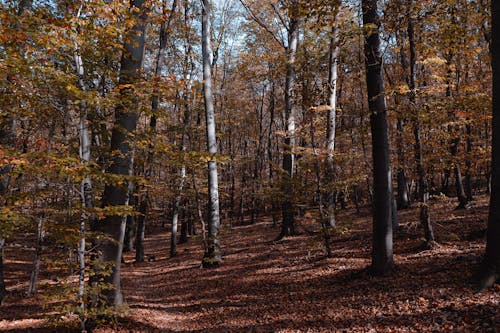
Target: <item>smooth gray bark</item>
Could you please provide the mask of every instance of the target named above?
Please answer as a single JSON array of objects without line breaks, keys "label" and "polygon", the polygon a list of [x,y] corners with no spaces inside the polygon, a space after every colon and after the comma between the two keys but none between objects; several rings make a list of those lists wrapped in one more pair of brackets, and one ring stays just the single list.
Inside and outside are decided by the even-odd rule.
[{"label": "smooth gray bark", "polygon": [[327,131],[326,135],[327,161],[327,170],[326,170],[328,190],[327,197],[327,211],[328,225],[333,228],[336,224],[335,213],[335,197],[333,189],[335,178],[335,165],[334,161],[335,143],[336,124],[337,88],[338,67],[339,47],[338,15],[337,13],[332,30],[332,36],[330,40],[329,63],[329,77],[328,81],[329,93],[329,107],[327,114]]},{"label": "smooth gray bark", "polygon": [[389,151],[388,132],[384,91],[384,84],[382,72],[382,60],[379,35],[380,25],[376,0],[362,0],[363,24],[365,38],[365,54],[366,76],[372,138],[373,172],[374,189],[373,204],[373,241],[371,270],[373,274],[380,275],[392,270],[394,263],[393,258],[392,211],[392,202],[391,177]]},{"label": "smooth gray bark", "polygon": [[28,291],[28,295],[34,295],[37,291],[38,276],[39,274],[41,263],[41,258],[45,233],[44,227],[45,217],[43,213],[38,217],[37,228],[37,238],[35,248],[35,253],[33,261],[33,267],[31,273],[29,286]]},{"label": "smooth gray bark", "polygon": [[[80,237],[77,250],[78,254],[79,271],[78,288],[77,294],[80,311],[79,316],[80,318],[81,330],[85,331],[86,319],[85,284],[85,274],[86,266],[85,259],[86,237],[86,226],[88,220],[92,225],[96,217],[89,215],[88,210],[94,208],[94,202],[91,178],[87,175],[82,180],[80,186],[80,198],[81,204],[80,223],[79,227]],[[87,103],[80,103],[81,108],[80,112],[79,127],[79,154],[82,166],[88,166],[91,156],[91,139],[89,131]],[[85,72],[79,46],[75,37],[74,42],[74,59],[78,80],[79,88],[84,92],[88,91],[88,87],[85,83],[84,78]],[[81,5],[77,14],[76,19],[80,18],[82,7]]]},{"label": "smooth gray bark", "polygon": [[7,294],[7,291],[4,279],[3,259],[5,240],[4,238],[0,238],[0,305],[1,305],[4,298]]},{"label": "smooth gray bark", "polygon": [[428,202],[429,198],[429,188],[427,176],[425,169],[424,163],[420,120],[417,106],[416,105],[416,48],[414,36],[414,24],[412,14],[412,1],[408,1],[407,16],[408,24],[407,28],[410,52],[410,60],[409,65],[410,73],[408,78],[410,93],[409,99],[413,117],[413,130],[415,143],[414,148],[415,160],[418,177],[418,182],[420,209],[420,222],[424,230],[425,241],[428,248],[432,248],[434,245],[434,234],[430,218],[430,210]]},{"label": "smooth gray bark", "polygon": [[219,199],[218,178],[216,155],[217,153],[217,144],[215,124],[215,119],[214,100],[212,86],[212,75],[211,71],[212,67],[213,56],[211,44],[211,24],[210,20],[211,10],[211,4],[209,0],[202,0],[202,48],[203,70],[203,89],[206,120],[206,126],[207,144],[208,152],[211,156],[208,162],[208,192],[209,196],[208,201],[209,218],[208,219],[208,235],[207,239],[208,247],[206,248],[202,263],[204,267],[212,267],[220,265],[222,261],[220,250],[220,243],[218,239],[218,233],[220,226]]},{"label": "smooth gray bark", "polygon": [[[121,99],[115,110],[115,122],[112,133],[110,151],[112,152],[111,163],[106,172],[122,177],[133,176],[133,150],[129,136],[135,132],[138,119],[137,107],[138,103],[134,95],[133,84],[138,80],[143,63],[145,40],[146,13],[143,7],[145,0],[136,0],[130,2],[133,17],[135,21],[124,37],[124,50],[122,55],[119,82]],[[101,279],[112,287],[105,292],[107,306],[118,306],[123,304],[123,296],[121,291],[120,276],[123,244],[126,222],[126,216],[112,215],[95,224],[95,231],[102,233],[112,240],[100,239],[97,245],[99,256],[98,264],[110,263],[111,274],[104,274]],[[103,197],[103,206],[127,206],[129,202],[129,187],[114,183],[105,186]]]},{"label": "smooth gray bark", "polygon": [[[135,262],[144,262],[144,243],[146,220],[146,216],[148,212],[150,197],[149,190],[146,188],[144,192],[139,199],[139,214],[137,221],[135,236],[135,247],[136,251],[135,256]],[[168,19],[161,23],[159,35],[159,46],[155,61],[154,73],[156,77],[160,77],[162,72],[166,48],[170,30],[170,26],[177,8],[177,0],[173,0],[170,12]],[[152,95],[151,106],[152,113],[149,125],[150,134],[154,135],[156,131],[157,119],[157,114],[159,109],[160,99],[160,94],[155,88]],[[152,165],[154,156],[153,145],[150,143],[145,163],[145,172],[144,176],[147,180],[151,177],[153,169]],[[166,1],[163,1],[163,12],[165,16],[166,9]]]},{"label": "smooth gray bark", "polygon": [[[188,29],[184,47],[186,51],[184,62],[184,77],[185,81],[184,94],[184,108],[183,123],[180,150],[183,155],[187,149],[188,129],[191,112],[190,104],[191,100],[191,81],[192,73],[194,69],[194,65],[191,58],[192,47],[191,42],[191,35]],[[183,189],[186,177],[186,165],[183,161],[179,174],[179,182],[177,188],[177,193],[175,198],[173,207],[172,228],[170,247],[170,256],[173,257],[177,254],[177,236],[178,222]],[[189,6],[188,1],[185,1],[184,6],[184,23],[187,27],[190,25],[189,12]],[[187,239],[187,223],[183,224],[182,236]]]},{"label": "smooth gray bark", "polygon": [[282,208],[282,220],[281,231],[278,239],[295,234],[295,224],[294,220],[295,214],[295,208],[293,203],[294,189],[293,183],[295,164],[295,157],[294,153],[295,141],[295,118],[296,112],[293,100],[293,90],[295,83],[295,66],[299,34],[300,20],[298,17],[298,2],[294,0],[291,4],[289,23],[287,28],[288,32],[287,59],[284,96],[285,98],[285,115],[286,135],[284,140],[283,157],[282,165],[284,172],[282,178],[281,188],[283,197]]}]

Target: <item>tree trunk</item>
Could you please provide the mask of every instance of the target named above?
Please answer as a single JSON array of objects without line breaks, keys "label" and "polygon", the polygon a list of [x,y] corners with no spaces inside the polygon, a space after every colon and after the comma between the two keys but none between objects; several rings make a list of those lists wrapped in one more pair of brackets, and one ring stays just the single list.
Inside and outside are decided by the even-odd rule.
[{"label": "tree trunk", "polygon": [[[190,113],[191,87],[191,77],[194,67],[191,61],[190,62],[192,49],[190,35],[189,31],[188,31],[185,45],[186,53],[184,61],[184,77],[186,83],[184,89],[184,108],[183,125],[181,137],[181,144],[180,149],[182,154],[186,153],[187,145],[187,134],[191,112]],[[186,166],[183,161],[179,174],[179,181],[177,190],[177,194],[174,201],[173,209],[172,226],[170,248],[170,257],[176,256],[177,252],[177,233],[180,207],[183,189],[186,176]],[[187,0],[184,5],[184,22],[186,26],[189,26],[189,8]],[[185,242],[187,239],[187,224],[183,220],[181,240]]]},{"label": "tree trunk", "polygon": [[332,35],[330,41],[329,64],[329,77],[328,81],[329,93],[329,108],[327,114],[327,131],[326,135],[327,163],[326,173],[327,179],[327,212],[328,226],[335,227],[336,223],[335,216],[335,201],[333,187],[334,189],[335,175],[334,155],[335,147],[336,119],[336,114],[337,98],[336,94],[337,90],[338,64],[339,48],[338,13],[335,16],[335,21],[331,31]]},{"label": "tree trunk", "polygon": [[[134,14],[135,21],[124,39],[124,49],[121,60],[120,77],[119,82],[121,99],[115,110],[115,122],[112,133],[110,150],[112,153],[111,164],[106,171],[111,174],[125,177],[133,175],[133,149],[128,136],[136,131],[138,116],[138,102],[134,95],[133,85],[139,77],[143,63],[145,40],[146,13],[143,7],[144,0],[131,1],[131,7],[135,7]],[[97,265],[111,263],[111,274],[104,274],[103,281],[112,287],[104,293],[107,305],[119,306],[124,303],[120,283],[120,273],[126,218],[114,214],[97,223],[94,231],[100,232],[113,240],[102,240],[98,241],[99,259]],[[129,205],[129,187],[114,183],[105,185],[103,197],[103,207]]]},{"label": "tree trunk", "polygon": [[486,248],[482,266],[479,276],[479,285],[480,289],[487,289],[497,282],[500,276],[500,1],[491,1],[492,29],[491,57],[492,61],[493,91],[492,92],[493,99],[492,110],[493,117],[492,124],[492,164],[491,168],[492,174],[492,190],[490,198],[487,235]]},{"label": "tree trunk", "polygon": [[391,210],[392,206],[391,175],[389,153],[388,131],[382,70],[382,62],[379,33],[380,25],[376,0],[363,0],[362,5],[365,40],[365,54],[366,76],[372,138],[372,143],[374,192],[373,203],[373,243],[371,272],[376,275],[383,274],[391,270],[394,266],[392,248],[393,243]]},{"label": "tree trunk", "polygon": [[[405,166],[406,162],[404,144],[404,129],[406,121],[406,117],[401,110],[398,111],[397,128],[397,133],[396,137],[398,165],[397,174],[397,209],[406,209],[410,207],[410,200],[408,180],[405,171]],[[403,37],[397,36],[397,41],[399,45],[400,49],[401,64],[404,72],[408,66],[406,52],[404,48]],[[396,101],[396,105],[400,105],[400,101],[397,94],[395,97]]]},{"label": "tree trunk", "polygon": [[408,35],[410,51],[410,68],[409,81],[410,95],[410,108],[413,109],[413,128],[415,143],[414,149],[416,166],[418,177],[418,186],[420,206],[420,222],[424,230],[426,246],[431,249],[434,245],[434,235],[430,219],[430,211],[428,202],[429,198],[429,189],[427,177],[424,164],[419,113],[416,104],[416,50],[414,36],[414,25],[412,15],[412,0],[408,2],[407,14],[408,24]]},{"label": "tree trunk", "polygon": [[[170,256],[173,257],[176,255],[177,236],[178,220],[183,189],[186,176],[186,166],[183,161],[179,174],[180,180],[179,178],[178,191],[174,203],[173,211],[172,226],[171,242],[170,247]],[[181,143],[181,152],[185,153],[187,146],[187,132],[189,123],[190,115],[189,98],[191,87],[189,83],[188,83],[185,90],[185,107]],[[184,225],[188,226],[183,222],[183,228],[188,229]],[[186,81],[189,82],[190,78]],[[186,234],[185,230],[183,234]]]},{"label": "tree trunk", "polygon": [[208,222],[208,245],[202,261],[203,267],[215,267],[220,265],[222,261],[220,250],[220,244],[218,238],[218,233],[220,226],[218,180],[216,155],[217,151],[214,104],[212,86],[212,76],[211,72],[213,56],[211,45],[211,24],[210,22],[211,8],[210,0],[202,0],[202,47],[203,69],[203,87],[205,108],[206,120],[207,142],[208,153],[212,156],[208,163],[208,191],[209,195],[208,200],[209,217]]},{"label": "tree trunk", "polygon": [[4,251],[5,239],[4,238],[0,238],[0,304],[1,306],[3,300],[7,294],[8,293],[6,287],[4,279],[4,274],[3,255]]},{"label": "tree trunk", "polygon": [[[133,250],[134,246],[134,240],[136,229],[136,220],[135,216],[131,215],[130,214],[127,218],[126,223],[126,227],[124,239],[124,247],[123,251],[125,252],[129,252]],[[134,196],[135,188],[132,183],[131,185],[131,189],[129,195],[129,205],[133,207],[136,205],[135,194]]]},{"label": "tree trunk", "polygon": [[471,159],[473,143],[472,134],[472,130],[469,117],[467,120],[466,131],[467,138],[466,141],[466,154],[467,152],[466,160],[465,183],[465,189],[467,200],[469,202],[473,201],[473,196],[472,173],[472,163]]},{"label": "tree trunk", "polygon": [[[295,64],[298,42],[300,21],[296,15],[298,15],[296,8],[292,8],[288,31],[288,36],[287,57],[286,72],[284,98],[285,96],[285,109],[286,135],[284,141],[284,146],[282,167],[284,171],[282,179],[281,188],[283,196],[282,209],[282,220],[281,231],[278,239],[295,234],[295,221],[294,223],[295,209],[293,204],[294,188],[293,183],[295,163],[294,149],[295,145],[295,108],[292,100],[292,96],[295,78]],[[299,5],[294,1],[292,6]]]},{"label": "tree trunk", "polygon": [[[467,208],[469,202],[465,193],[465,189],[464,189],[462,176],[461,169],[459,162],[455,162],[454,169],[455,180],[456,192],[457,198],[459,202],[457,209],[463,209]],[[458,155],[458,148],[460,144],[460,137],[456,137],[453,141],[451,148],[451,153],[453,158]]]},{"label": "tree trunk", "polygon": [[45,236],[44,223],[45,217],[43,213],[38,217],[37,230],[37,238],[35,248],[35,255],[33,261],[33,266],[30,278],[29,288],[28,291],[28,295],[34,295],[37,291],[37,287],[38,277],[40,269],[41,263],[41,259],[44,237]]},{"label": "tree trunk", "polygon": [[[136,262],[144,262],[144,243],[146,219],[150,200],[149,191],[147,187],[139,201],[139,212],[140,214],[137,219],[137,223],[135,235],[135,246],[136,250],[135,257]],[[163,64],[164,55],[171,23],[174,15],[177,4],[177,0],[173,0],[170,14],[167,21],[162,22],[159,34],[159,46],[155,61],[155,75],[158,79],[160,77]],[[151,105],[152,115],[150,119],[149,129],[152,136],[156,133],[157,115],[159,108],[160,98],[159,93],[155,88],[152,95]],[[145,178],[148,179],[152,176],[152,165],[154,157],[153,144],[150,144],[145,163]],[[162,5],[163,13],[165,15],[166,4],[165,5],[165,0]]]}]

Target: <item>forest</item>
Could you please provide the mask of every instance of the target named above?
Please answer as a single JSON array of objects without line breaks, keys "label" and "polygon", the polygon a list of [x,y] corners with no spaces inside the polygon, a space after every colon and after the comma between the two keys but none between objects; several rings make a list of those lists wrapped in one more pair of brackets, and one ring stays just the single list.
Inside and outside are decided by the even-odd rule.
[{"label": "forest", "polygon": [[486,0],[59,0],[0,0],[0,332],[500,332],[500,1]]}]

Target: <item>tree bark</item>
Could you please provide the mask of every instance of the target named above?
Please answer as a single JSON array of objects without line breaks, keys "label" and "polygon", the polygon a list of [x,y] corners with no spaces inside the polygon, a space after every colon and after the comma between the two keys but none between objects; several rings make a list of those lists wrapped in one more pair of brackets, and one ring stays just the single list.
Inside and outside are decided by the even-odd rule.
[{"label": "tree bark", "polygon": [[491,168],[492,174],[492,190],[490,198],[487,235],[486,248],[480,273],[479,274],[479,286],[481,290],[491,287],[500,278],[500,1],[491,1],[492,28],[491,51],[492,66],[493,86],[492,94],[493,98],[492,109],[493,120],[492,121],[492,164]]},{"label": "tree bark", "polygon": [[[124,37],[124,49],[121,60],[120,77],[119,81],[121,101],[115,108],[115,122],[112,132],[110,152],[112,153],[111,164],[108,168],[107,173],[123,177],[131,176],[133,172],[133,148],[128,137],[135,132],[138,119],[138,102],[134,95],[133,84],[138,80],[143,63],[145,40],[146,13],[143,7],[145,0],[135,0],[130,3],[135,21]],[[106,302],[108,306],[118,306],[124,303],[120,282],[120,273],[126,218],[118,215],[112,215],[95,224],[95,231],[102,233],[113,240],[99,240],[98,245],[99,257],[98,264],[111,263],[111,274],[105,274],[101,279],[112,287],[105,292]],[[129,205],[129,187],[114,183],[105,186],[103,197],[103,207]]]},{"label": "tree bark", "polygon": [[327,212],[328,226],[335,227],[336,223],[335,216],[335,198],[333,189],[335,180],[335,168],[334,159],[336,126],[337,88],[338,66],[339,47],[338,14],[338,9],[336,9],[335,21],[332,28],[332,35],[330,40],[329,63],[329,76],[328,80],[329,94],[329,108],[327,114],[327,130],[326,137],[327,159],[327,166],[326,171],[328,191],[327,196]]},{"label": "tree bark", "polygon": [[[189,124],[190,115],[191,83],[191,75],[193,70],[193,66],[190,60],[191,58],[191,46],[190,33],[188,30],[185,45],[186,54],[184,61],[184,78],[186,83],[184,89],[184,107],[183,124],[180,149],[181,153],[184,154],[187,148],[187,132]],[[176,256],[177,252],[177,234],[179,215],[183,189],[186,176],[186,166],[183,161],[179,174],[179,182],[177,188],[177,193],[173,205],[172,226],[170,248],[170,257]],[[189,27],[189,5],[187,1],[184,2],[184,24]],[[185,220],[182,225],[181,236],[181,241],[185,242],[187,239],[187,225]]]},{"label": "tree bark", "polygon": [[[135,262],[144,262],[144,243],[146,220],[146,216],[148,212],[150,197],[148,188],[146,188],[139,201],[139,212],[140,214],[137,219],[135,246],[136,251],[135,256]],[[167,45],[170,27],[177,5],[177,0],[173,0],[170,14],[166,22],[161,23],[159,35],[159,46],[155,61],[154,73],[157,78],[160,77],[163,66],[165,50]],[[160,99],[160,92],[154,88],[151,101],[151,109],[152,113],[149,125],[150,134],[154,135],[156,131],[157,119],[157,114],[159,109]],[[152,165],[154,157],[153,144],[150,144],[145,163],[145,172],[144,176],[147,180],[151,177],[153,169]],[[166,4],[166,0],[163,3],[163,12],[165,15]]]},{"label": "tree bark", "polygon": [[407,30],[408,34],[410,53],[410,72],[408,80],[410,91],[409,101],[410,99],[410,107],[413,111],[413,131],[415,142],[414,150],[416,166],[418,177],[418,186],[420,206],[420,222],[424,230],[426,246],[431,249],[434,245],[434,235],[430,219],[430,211],[428,202],[429,198],[429,189],[427,177],[424,164],[421,134],[421,129],[418,109],[416,105],[416,50],[414,36],[414,25],[412,15],[412,0],[408,0],[407,14],[408,26]]},{"label": "tree bark", "polygon": [[37,230],[37,238],[35,248],[35,255],[33,261],[33,266],[30,278],[30,281],[28,291],[28,295],[34,295],[37,291],[38,276],[39,274],[41,263],[41,258],[45,233],[44,227],[45,217],[43,213],[38,217]]},{"label": "tree bark", "polygon": [[5,240],[4,238],[0,238],[0,304],[1,306],[3,300],[7,294],[8,293],[6,287],[4,279],[4,275],[3,256],[4,250]]},{"label": "tree bark", "polygon": [[211,24],[210,20],[211,10],[211,5],[209,0],[202,0],[202,47],[203,69],[203,86],[206,120],[207,142],[208,153],[212,156],[208,162],[208,208],[209,210],[207,247],[202,261],[203,267],[215,267],[220,265],[222,261],[220,250],[220,243],[218,239],[218,233],[220,226],[219,203],[218,177],[216,156],[217,152],[217,145],[215,125],[215,119],[214,104],[212,86],[212,74],[211,72],[213,57],[211,45]]},{"label": "tree bark", "polygon": [[293,1],[291,10],[290,21],[288,27],[288,36],[287,57],[286,72],[284,98],[285,96],[285,109],[286,135],[284,141],[284,146],[282,166],[284,171],[283,173],[281,187],[283,197],[282,208],[282,220],[281,231],[278,239],[295,234],[295,221],[294,223],[295,209],[293,204],[294,188],[293,183],[295,163],[294,149],[295,145],[295,108],[293,104],[292,97],[295,78],[295,64],[298,41],[300,20],[299,20],[296,6],[298,6],[297,1]]},{"label": "tree bark", "polygon": [[373,274],[380,275],[392,270],[394,264],[392,247],[393,243],[392,230],[392,199],[389,152],[388,131],[382,69],[382,62],[379,33],[380,25],[376,0],[362,0],[363,24],[365,38],[365,55],[366,77],[372,138],[373,172],[374,183],[373,214],[373,241],[371,270]]}]

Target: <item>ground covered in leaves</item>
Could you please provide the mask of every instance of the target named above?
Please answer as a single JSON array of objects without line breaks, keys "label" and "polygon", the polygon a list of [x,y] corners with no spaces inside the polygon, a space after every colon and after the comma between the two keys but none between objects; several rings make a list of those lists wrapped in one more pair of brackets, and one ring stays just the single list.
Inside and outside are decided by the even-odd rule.
[{"label": "ground covered in leaves", "polygon": [[[202,250],[199,239],[192,239],[186,244],[179,246],[179,255],[172,259],[168,258],[168,231],[156,226],[147,231],[146,253],[154,256],[156,260],[138,264],[134,263],[133,254],[126,254],[122,274],[124,292],[129,310],[115,325],[99,328],[98,332],[304,332],[500,332],[500,287],[475,294],[470,280],[480,261],[484,248],[484,237],[487,215],[487,198],[477,199],[469,210],[454,210],[455,201],[448,198],[438,198],[432,202],[432,218],[439,246],[431,251],[422,248],[422,231],[417,222],[418,212],[416,208],[399,212],[400,229],[395,236],[394,245],[396,268],[392,274],[384,277],[371,277],[362,270],[370,264],[371,238],[371,217],[367,208],[358,214],[352,211],[340,212],[338,218],[339,228],[332,240],[333,258],[326,258],[317,223],[309,213],[299,220],[299,235],[274,242],[279,231],[265,218],[255,225],[224,227],[221,232],[224,260],[223,265],[214,269],[200,269]],[[30,255],[11,246],[5,252],[8,259],[6,266],[8,286],[13,291],[0,308],[0,331],[15,332],[50,332],[55,330],[45,319],[51,308],[43,294],[46,286],[42,286],[41,295],[31,298],[23,298],[30,267],[29,262]],[[45,284],[57,284],[49,270],[42,277]]]}]

